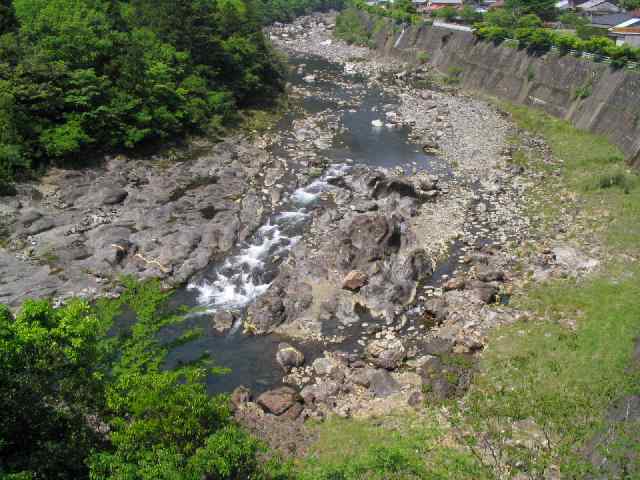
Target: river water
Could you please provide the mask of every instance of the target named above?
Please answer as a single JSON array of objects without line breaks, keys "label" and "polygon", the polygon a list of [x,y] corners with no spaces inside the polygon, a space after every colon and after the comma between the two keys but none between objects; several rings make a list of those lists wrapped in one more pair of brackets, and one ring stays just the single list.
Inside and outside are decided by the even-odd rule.
[{"label": "river water", "polygon": [[[408,140],[409,129],[405,127],[378,127],[371,123],[377,120],[385,121],[385,112],[399,101],[357,75],[345,73],[343,67],[320,58],[294,57],[290,59],[291,68],[290,81],[294,86],[303,87],[308,94],[299,100],[300,108],[284,117],[278,124],[279,142],[272,146],[272,154],[285,155],[295,144],[294,121],[304,115],[322,112],[328,117],[337,119],[341,128],[330,143],[322,149],[322,155],[329,159],[329,167],[316,180],[292,192],[277,211],[273,213],[246,243],[237,245],[232,254],[193,279],[187,287],[176,292],[170,302],[170,308],[185,306],[198,308],[183,325],[162,334],[171,338],[188,328],[200,327],[204,333],[199,338],[174,349],[167,358],[167,369],[209,354],[216,364],[231,369],[229,374],[212,376],[207,381],[209,391],[213,393],[229,391],[242,384],[259,393],[280,381],[282,372],[275,360],[277,344],[285,339],[276,335],[256,336],[246,335],[242,330],[242,319],[246,306],[267,290],[288,252],[304,235],[313,210],[322,207],[321,195],[331,177],[347,171],[354,163],[387,168],[401,167],[407,170],[424,170],[442,175],[449,173],[445,164],[436,157],[425,155],[419,147]],[[308,363],[325,350],[353,348],[352,340],[342,345],[324,345],[318,342],[292,342],[305,353]],[[210,325],[212,314],[221,310],[233,310],[237,319],[232,329],[223,335],[216,332]],[[304,80],[307,75],[315,75],[313,81]]]}]

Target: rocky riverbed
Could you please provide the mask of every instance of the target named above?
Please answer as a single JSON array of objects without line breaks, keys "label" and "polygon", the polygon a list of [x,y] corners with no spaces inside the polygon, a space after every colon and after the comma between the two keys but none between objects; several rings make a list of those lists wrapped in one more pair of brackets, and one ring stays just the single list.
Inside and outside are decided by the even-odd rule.
[{"label": "rocky riverbed", "polygon": [[[264,388],[254,392],[239,386],[232,395],[238,419],[255,433],[289,453],[302,453],[311,435],[304,420],[332,415],[367,416],[463,394],[489,330],[527,314],[506,307],[513,288],[520,288],[525,279],[574,274],[597,268],[597,261],[564,241],[534,237],[535,225],[524,201],[545,179],[513,163],[510,138],[516,135],[537,151],[546,152],[543,144],[518,132],[499,110],[483,101],[448,87],[416,88],[433,74],[427,66],[412,67],[333,39],[333,15],[313,15],[289,25],[276,25],[268,31],[276,47],[289,55],[294,74],[289,89],[292,104],[298,107],[268,133],[254,138],[239,135],[219,143],[199,140],[173,154],[143,158],[110,157],[99,167],[83,170],[52,170],[40,182],[21,185],[17,196],[1,198],[0,219],[4,236],[0,251],[0,301],[16,307],[24,298],[117,295],[116,278],[122,274],[161,278],[168,287],[183,286],[174,301],[200,307],[198,319],[211,326],[210,337],[180,347],[187,357],[197,357],[205,349],[225,365],[243,373],[227,385],[252,384],[251,376],[269,370]],[[248,350],[252,338],[279,338],[266,348],[257,342]],[[519,249],[526,241],[541,246],[523,257]],[[231,366],[219,359],[223,349],[230,352]],[[554,160],[546,153],[543,159],[553,168]]]}]

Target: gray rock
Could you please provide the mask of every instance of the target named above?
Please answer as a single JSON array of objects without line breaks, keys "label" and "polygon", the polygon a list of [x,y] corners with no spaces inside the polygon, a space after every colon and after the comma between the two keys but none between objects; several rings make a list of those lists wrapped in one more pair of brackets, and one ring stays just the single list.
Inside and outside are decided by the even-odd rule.
[{"label": "gray rock", "polygon": [[436,325],[440,325],[448,316],[448,306],[446,300],[442,297],[434,297],[427,300],[424,305],[424,309],[425,313]]},{"label": "gray rock", "polygon": [[406,350],[400,339],[380,339],[371,341],[367,346],[366,351],[368,359],[376,366],[390,370],[397,368],[401,365],[406,356]]},{"label": "gray rock", "polygon": [[27,227],[43,216],[41,212],[35,209],[24,209],[20,217],[20,222],[23,226]]},{"label": "gray rock", "polygon": [[293,367],[298,367],[304,364],[305,358],[303,353],[289,344],[283,342],[278,345],[278,349],[276,355],[276,359],[279,365],[287,372]]},{"label": "gray rock", "polygon": [[334,372],[334,370],[338,368],[337,362],[332,359],[325,357],[320,357],[313,361],[312,367],[317,375],[329,375]]},{"label": "gray rock", "polygon": [[108,186],[103,188],[100,192],[99,195],[100,200],[103,205],[114,205],[122,203],[128,195],[127,191],[121,188],[115,186],[111,187]]},{"label": "gray rock", "polygon": [[25,228],[25,233],[28,235],[36,235],[43,232],[50,230],[55,227],[55,222],[51,218],[47,217],[42,217],[32,222],[29,226]]},{"label": "gray rock", "polygon": [[380,369],[372,372],[369,376],[369,380],[370,384],[369,389],[376,397],[386,397],[391,395],[400,391],[400,385],[391,375],[388,371]]},{"label": "gray rock", "polygon": [[492,284],[479,281],[475,281],[466,283],[465,289],[470,290],[473,297],[482,302],[488,304],[495,302],[497,293],[498,293],[498,288]]}]

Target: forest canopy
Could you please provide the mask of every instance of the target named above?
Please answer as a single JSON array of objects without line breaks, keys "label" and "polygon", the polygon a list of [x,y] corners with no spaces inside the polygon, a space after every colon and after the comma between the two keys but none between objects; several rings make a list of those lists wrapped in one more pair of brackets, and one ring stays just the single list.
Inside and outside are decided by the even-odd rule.
[{"label": "forest canopy", "polygon": [[261,31],[267,2],[257,4],[249,0],[1,0],[0,10],[0,194],[7,193],[8,182],[15,177],[63,159],[81,160],[90,151],[131,148],[150,141],[160,141],[189,131],[219,128],[237,108],[272,98],[283,89],[283,69]]}]

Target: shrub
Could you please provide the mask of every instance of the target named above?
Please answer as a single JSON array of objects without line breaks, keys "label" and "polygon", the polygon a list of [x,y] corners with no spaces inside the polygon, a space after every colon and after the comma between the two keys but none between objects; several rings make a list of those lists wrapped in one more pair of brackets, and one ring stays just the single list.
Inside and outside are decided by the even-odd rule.
[{"label": "shrub", "polygon": [[417,59],[420,64],[424,64],[428,62],[429,58],[429,54],[426,52],[422,51],[417,53]]}]

